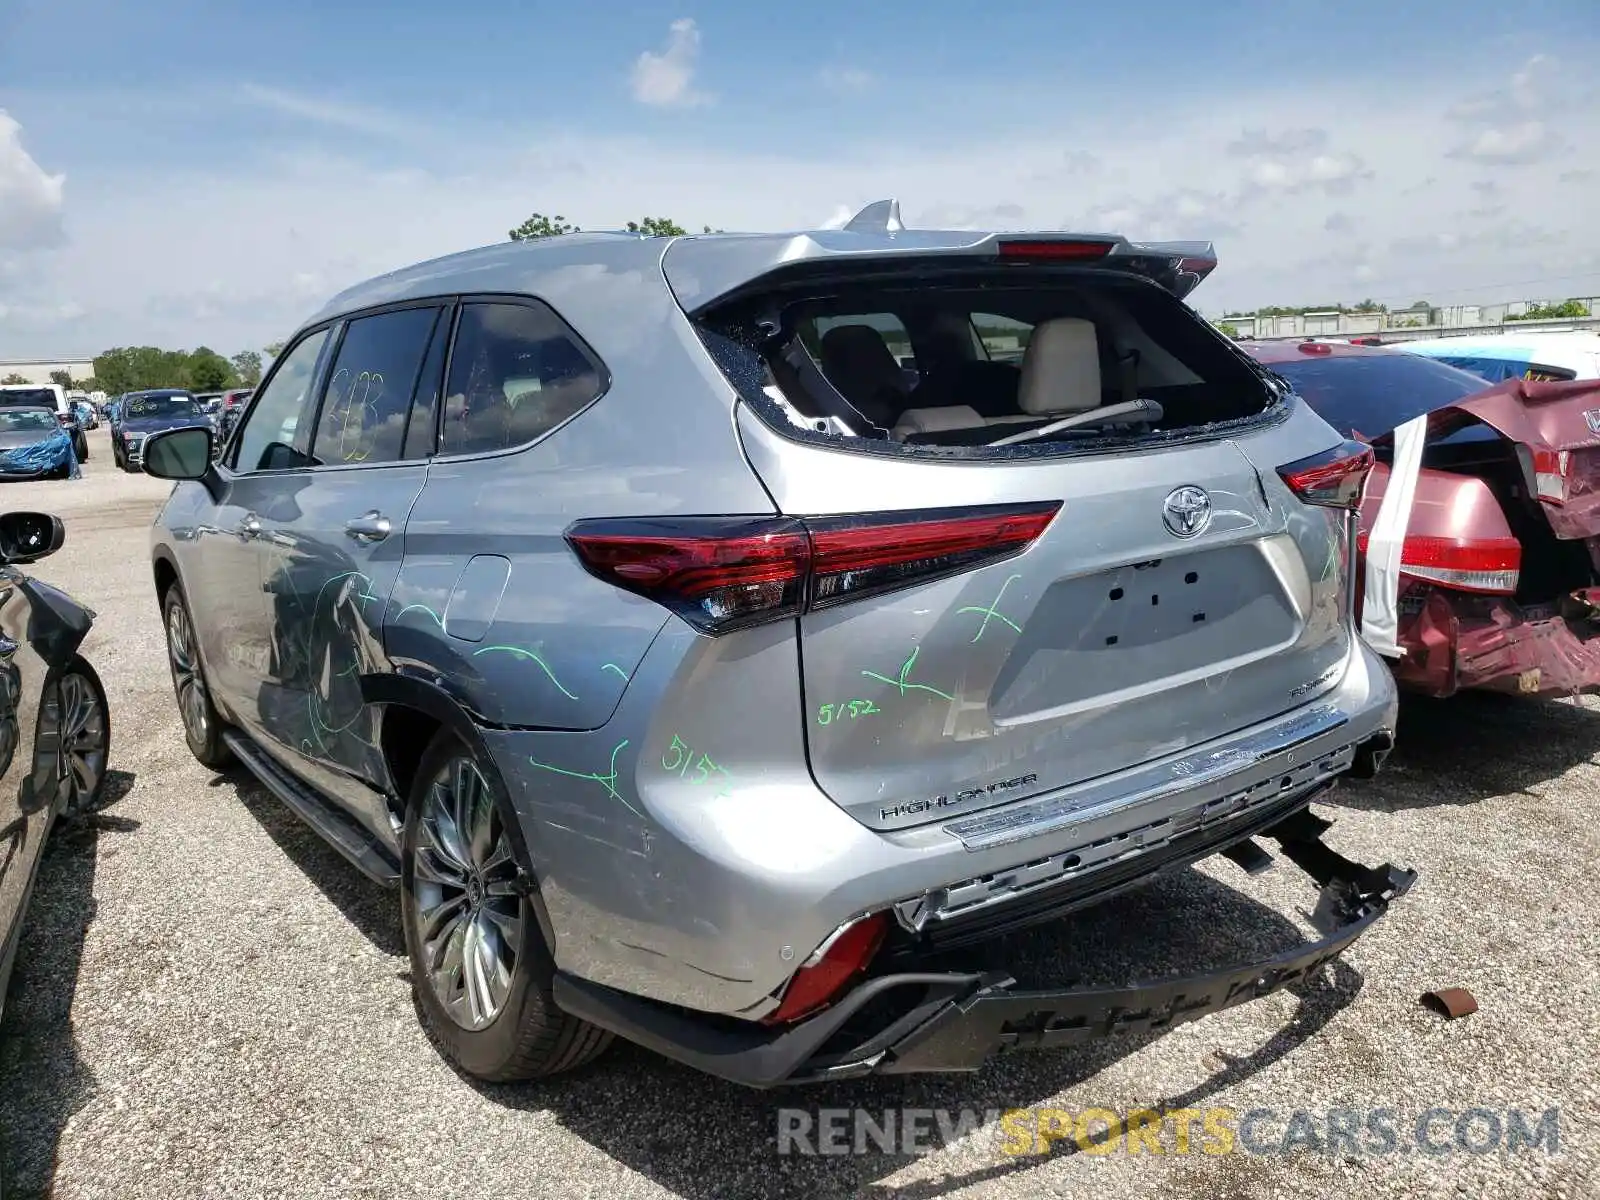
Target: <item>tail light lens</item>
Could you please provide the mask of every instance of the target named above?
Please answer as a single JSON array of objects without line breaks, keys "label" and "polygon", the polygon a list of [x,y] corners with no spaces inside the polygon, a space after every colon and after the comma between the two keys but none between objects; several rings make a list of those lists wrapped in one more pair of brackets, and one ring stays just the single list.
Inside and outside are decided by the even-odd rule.
[{"label": "tail light lens", "polygon": [[1570,457],[1569,451],[1537,450],[1532,453],[1535,492],[1539,500],[1555,506],[1563,506],[1567,500]]},{"label": "tail light lens", "polygon": [[[1459,591],[1499,595],[1514,595],[1519,583],[1521,545],[1515,538],[1491,538],[1468,540],[1413,535],[1406,537],[1402,545],[1401,574]],[[1359,541],[1362,551],[1366,551],[1367,535],[1363,532]]]},{"label": "tail light lens", "polygon": [[690,518],[580,521],[567,530],[566,538],[587,570],[600,579],[665,605],[703,633],[718,634],[925,582],[1012,557],[1038,538],[1061,507],[1058,501],[1037,504],[809,518]]},{"label": "tail light lens", "polygon": [[1347,441],[1332,449],[1278,468],[1281,477],[1303,502],[1318,506],[1356,510],[1360,506],[1362,492],[1375,461],[1372,448],[1364,443]]},{"label": "tail light lens", "polygon": [[772,1025],[791,1023],[825,1008],[841,995],[856,978],[863,973],[882,944],[888,929],[888,913],[881,912],[865,916],[840,928],[812,954],[791,979],[778,1008],[761,1023]]}]

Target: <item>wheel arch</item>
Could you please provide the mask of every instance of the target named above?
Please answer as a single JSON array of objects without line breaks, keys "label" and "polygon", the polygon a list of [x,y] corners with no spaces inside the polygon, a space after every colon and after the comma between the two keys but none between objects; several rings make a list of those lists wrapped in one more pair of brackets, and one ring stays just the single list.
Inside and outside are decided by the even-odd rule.
[{"label": "wheel arch", "polygon": [[[360,679],[363,702],[379,708],[378,742],[389,778],[387,782],[391,803],[397,803],[402,820],[424,751],[439,729],[448,729],[462,740],[482,762],[496,762],[476,723],[466,708],[437,682],[417,675],[399,672],[363,674]],[[532,857],[527,846],[528,832],[518,820],[515,833],[528,860],[523,864],[533,881],[530,900],[547,946],[555,946],[554,929],[536,877],[532,875]],[[495,772],[503,792],[507,785],[497,766]]]}]

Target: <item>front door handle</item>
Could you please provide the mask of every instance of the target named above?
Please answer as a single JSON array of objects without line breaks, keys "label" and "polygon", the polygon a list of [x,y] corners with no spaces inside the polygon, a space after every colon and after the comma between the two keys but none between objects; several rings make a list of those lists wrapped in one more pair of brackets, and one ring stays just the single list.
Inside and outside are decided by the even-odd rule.
[{"label": "front door handle", "polygon": [[259,518],[255,513],[250,513],[245,516],[236,530],[237,534],[242,540],[257,537],[261,532],[261,523]]},{"label": "front door handle", "polygon": [[347,521],[345,525],[346,533],[357,540],[364,542],[374,542],[381,541],[388,537],[392,531],[390,519],[377,510],[371,510],[361,516]]}]

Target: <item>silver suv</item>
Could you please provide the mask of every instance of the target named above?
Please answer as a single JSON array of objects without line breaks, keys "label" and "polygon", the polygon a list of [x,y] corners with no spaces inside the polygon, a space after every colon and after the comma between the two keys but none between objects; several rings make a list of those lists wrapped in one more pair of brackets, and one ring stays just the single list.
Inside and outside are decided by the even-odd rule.
[{"label": "silver suv", "polygon": [[[1392,745],[1394,687],[1352,629],[1352,520],[1372,451],[1347,442],[1180,301],[1216,263],[1208,244],[1139,244],[1112,237],[906,231],[887,202],[838,231],[670,238],[586,234],[488,247],[390,274],[344,292],[292,337],[216,461],[205,429],[151,435],[144,467],[179,483],[154,526],[151,551],[178,702],[192,752],[212,768],[238,760],[365,872],[398,887],[418,1006],[449,1055],[482,1079],[527,1078],[579,1065],[618,1034],[751,1086],[864,1073],[973,1069],[991,1053],[1179,1022],[1291,983],[1350,944],[1414,876],[1351,863],[1326,846],[1308,804],[1348,770],[1371,774]],[[1220,850],[1251,871],[1270,861],[1256,834],[1269,836],[1322,887],[1318,941],[1268,962],[1114,991],[1016,992],[1007,977],[930,968],[930,955],[1068,912]]]}]

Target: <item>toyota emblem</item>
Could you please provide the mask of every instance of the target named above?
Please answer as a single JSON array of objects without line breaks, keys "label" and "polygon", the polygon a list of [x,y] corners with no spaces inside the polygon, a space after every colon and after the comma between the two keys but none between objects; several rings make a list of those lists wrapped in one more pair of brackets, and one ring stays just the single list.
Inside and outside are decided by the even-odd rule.
[{"label": "toyota emblem", "polygon": [[1204,489],[1191,485],[1185,485],[1173,490],[1164,500],[1162,515],[1165,526],[1172,535],[1179,538],[1192,538],[1205,530],[1211,520],[1212,508],[1210,497]]}]

